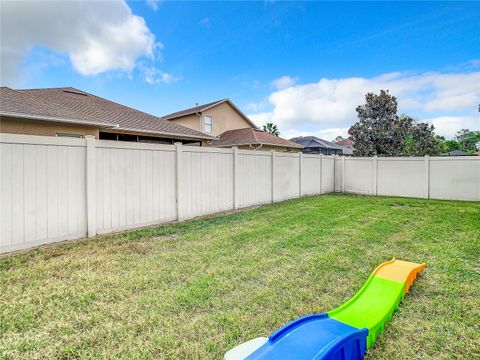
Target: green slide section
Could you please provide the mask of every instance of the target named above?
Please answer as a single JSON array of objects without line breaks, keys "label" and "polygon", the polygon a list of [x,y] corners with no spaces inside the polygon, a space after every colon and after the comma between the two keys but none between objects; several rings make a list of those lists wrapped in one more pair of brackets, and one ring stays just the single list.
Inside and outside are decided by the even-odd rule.
[{"label": "green slide section", "polygon": [[367,347],[370,348],[374,344],[377,336],[383,331],[385,323],[389,321],[404,296],[404,290],[406,282],[399,282],[379,277],[372,274],[362,288],[346,303],[328,313],[329,317],[359,329],[368,328]]}]

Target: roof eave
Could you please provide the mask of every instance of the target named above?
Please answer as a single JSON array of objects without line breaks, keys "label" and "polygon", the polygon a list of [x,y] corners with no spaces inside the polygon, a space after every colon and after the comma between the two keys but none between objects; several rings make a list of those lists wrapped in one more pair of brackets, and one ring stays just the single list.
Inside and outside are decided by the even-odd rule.
[{"label": "roof eave", "polygon": [[185,138],[197,140],[214,140],[218,138],[207,135],[203,136],[199,136],[169,132],[165,132],[153,130],[145,130],[130,128],[116,126],[113,130],[123,131],[127,131],[141,133],[160,135],[162,135],[170,137],[181,138]]}]

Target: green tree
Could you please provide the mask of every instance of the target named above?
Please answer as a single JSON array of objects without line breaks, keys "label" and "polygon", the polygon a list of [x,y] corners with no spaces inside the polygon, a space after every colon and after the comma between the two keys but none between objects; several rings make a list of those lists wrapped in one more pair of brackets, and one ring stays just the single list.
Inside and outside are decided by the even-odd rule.
[{"label": "green tree", "polygon": [[474,152],[480,150],[480,131],[472,131],[468,129],[463,129],[458,131],[455,137],[455,141],[456,139],[460,145],[460,149],[464,151],[470,152]]},{"label": "green tree", "polygon": [[379,94],[370,93],[366,94],[366,103],[357,107],[357,112],[359,121],[352,125],[348,132],[355,145],[354,152],[354,156],[399,156],[403,154],[405,142],[408,134],[408,122],[401,120],[397,114],[397,108],[398,106],[396,97],[389,94],[388,90],[381,90]]},{"label": "green tree", "polygon": [[455,150],[460,150],[461,147],[457,140],[447,140],[442,136],[437,135],[435,136],[437,143],[438,151],[440,154],[449,152]]},{"label": "green tree", "polygon": [[407,134],[405,138],[405,142],[403,151],[403,155],[411,156],[415,156],[436,155],[440,152],[437,140],[434,131],[434,126],[424,122],[420,122],[407,115],[402,115],[399,120],[405,123],[403,125],[407,130]]},{"label": "green tree", "polygon": [[278,129],[277,125],[276,125],[271,122],[269,122],[264,125],[263,126],[263,131],[264,131],[271,134],[275,136],[279,136],[280,135],[280,131],[279,133]]}]

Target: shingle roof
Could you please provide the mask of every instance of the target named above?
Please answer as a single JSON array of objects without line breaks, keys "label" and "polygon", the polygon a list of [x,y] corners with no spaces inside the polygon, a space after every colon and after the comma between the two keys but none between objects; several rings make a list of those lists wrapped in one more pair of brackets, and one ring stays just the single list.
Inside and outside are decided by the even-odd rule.
[{"label": "shingle roof", "polygon": [[[119,130],[161,135],[199,139],[212,139],[213,137],[197,131],[146,113],[70,87],[64,88],[29,89],[21,90],[14,90],[7,88],[2,88],[2,101],[0,107],[0,112],[7,111],[20,114],[32,115],[37,117],[48,116],[62,118],[72,118],[86,124],[93,122]],[[8,99],[3,102],[3,92],[8,95]],[[20,94],[14,96],[13,92]]]},{"label": "shingle roof", "polygon": [[110,122],[97,118],[93,118],[86,116],[82,116],[72,110],[57,105],[51,101],[38,99],[23,92],[11,89],[7,87],[0,87],[0,115],[13,116],[25,118],[30,118],[42,120],[47,120],[72,123],[88,124],[102,126],[113,126]]},{"label": "shingle roof", "polygon": [[454,150],[449,152],[441,154],[441,156],[476,156],[475,154],[471,154],[463,151],[458,150]]},{"label": "shingle roof", "polygon": [[338,145],[343,146],[349,148],[353,148],[354,146],[353,140],[346,138],[348,139],[343,139],[339,141],[335,142]]},{"label": "shingle roof", "polygon": [[291,141],[300,144],[306,148],[315,147],[320,147],[332,149],[336,149],[338,150],[343,148],[343,147],[332,142],[327,141],[314,136],[306,136],[302,137],[296,137],[289,140]]},{"label": "shingle roof", "polygon": [[215,140],[211,142],[211,146],[218,147],[227,147],[239,145],[269,145],[294,148],[303,148],[303,146],[282,138],[270,134],[257,129],[249,128],[229,130],[221,134],[219,140]]},{"label": "shingle roof", "polygon": [[219,100],[204,104],[172,113],[162,116],[162,119],[167,120],[173,120],[185,116],[203,112],[208,109],[226,102],[240,114],[252,127],[256,128],[256,125],[237,107],[228,99]]},{"label": "shingle roof", "polygon": [[320,138],[313,136],[306,136],[302,137],[296,137],[289,140],[301,145],[305,148],[315,148],[319,147],[329,149],[342,150],[343,154],[349,155],[353,154],[352,149],[342,146],[336,144]]}]

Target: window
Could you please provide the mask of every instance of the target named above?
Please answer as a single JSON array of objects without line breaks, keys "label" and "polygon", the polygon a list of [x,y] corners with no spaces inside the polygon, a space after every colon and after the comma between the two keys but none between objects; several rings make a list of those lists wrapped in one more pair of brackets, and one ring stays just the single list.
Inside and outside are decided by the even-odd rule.
[{"label": "window", "polygon": [[209,133],[212,132],[212,117],[210,116],[204,116],[204,131]]}]

